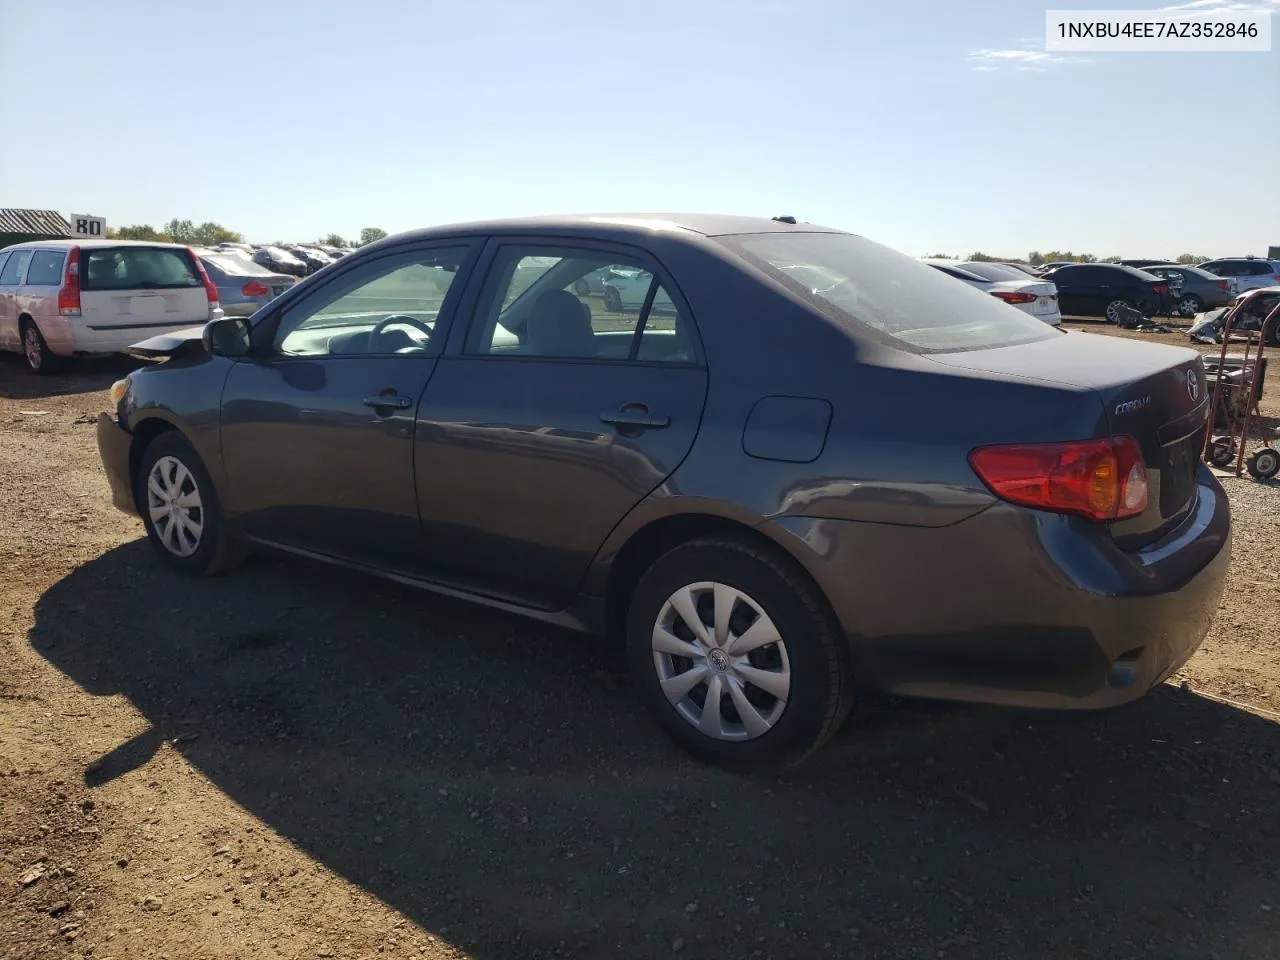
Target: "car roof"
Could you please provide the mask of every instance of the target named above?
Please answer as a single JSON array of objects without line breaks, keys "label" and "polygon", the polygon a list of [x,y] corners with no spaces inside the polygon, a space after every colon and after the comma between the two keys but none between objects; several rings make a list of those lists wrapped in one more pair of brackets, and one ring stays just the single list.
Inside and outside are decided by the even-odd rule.
[{"label": "car roof", "polygon": [[6,251],[15,249],[32,248],[67,250],[76,247],[87,249],[129,247],[141,247],[179,249],[186,250],[188,245],[155,241],[114,240],[108,239],[99,240],[89,239],[63,238],[58,239],[30,241],[5,247]]},{"label": "car roof", "polygon": [[619,239],[639,240],[656,232],[684,234],[707,237],[772,232],[845,233],[841,230],[805,223],[789,224],[771,218],[714,214],[644,213],[559,215],[477,221],[434,226],[395,235],[394,239],[401,240],[462,233],[511,234],[549,232],[561,235],[599,236],[603,234]]}]

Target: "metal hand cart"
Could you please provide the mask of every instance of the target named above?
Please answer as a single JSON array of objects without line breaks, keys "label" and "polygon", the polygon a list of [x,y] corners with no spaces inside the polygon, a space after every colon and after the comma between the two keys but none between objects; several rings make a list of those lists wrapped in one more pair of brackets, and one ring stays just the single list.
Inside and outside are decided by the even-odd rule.
[{"label": "metal hand cart", "polygon": [[[1251,306],[1261,298],[1275,295],[1276,290],[1264,288],[1251,292],[1239,300],[1225,318],[1219,355],[1215,358],[1209,355],[1203,359],[1209,376],[1210,409],[1202,454],[1208,462],[1222,469],[1233,469],[1237,478],[1246,470],[1255,480],[1269,480],[1280,474],[1280,451],[1262,426],[1259,406],[1266,370],[1265,349],[1274,329],[1280,324],[1280,301],[1269,311],[1257,329],[1244,329],[1241,325]],[[1228,346],[1241,346],[1241,352],[1228,355]],[[1246,454],[1246,449],[1258,445]]]}]

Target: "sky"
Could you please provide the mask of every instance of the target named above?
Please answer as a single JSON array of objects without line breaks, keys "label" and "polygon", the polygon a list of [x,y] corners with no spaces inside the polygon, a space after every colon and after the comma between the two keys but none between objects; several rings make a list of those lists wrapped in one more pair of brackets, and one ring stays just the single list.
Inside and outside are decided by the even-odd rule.
[{"label": "sky", "polygon": [[0,155],[0,205],[106,216],[109,226],[183,219],[218,222],[254,241],[309,240],[334,232],[351,238],[370,225],[394,232],[441,223],[548,213],[683,211],[783,215],[852,231],[912,254],[985,252],[1009,257],[1050,249],[1136,257],[1263,255],[1280,241],[1280,1],[1192,0],[1192,5],[1274,10],[1275,49],[1268,53],[1045,53],[1045,8],[1158,9],[1181,0],[1041,0],[355,0],[176,2],[172,0],[0,0],[0,86],[7,102]]}]

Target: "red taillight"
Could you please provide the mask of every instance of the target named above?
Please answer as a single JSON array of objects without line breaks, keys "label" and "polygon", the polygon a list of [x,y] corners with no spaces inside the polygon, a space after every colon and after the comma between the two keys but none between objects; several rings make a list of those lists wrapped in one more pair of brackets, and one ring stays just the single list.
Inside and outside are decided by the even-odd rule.
[{"label": "red taillight", "polygon": [[992,492],[1006,501],[1039,509],[1080,515],[1094,521],[1108,521],[1141,514],[1147,505],[1148,489],[1145,467],[1140,448],[1132,437],[1121,436],[1102,439],[1059,443],[1003,445],[976,448],[969,455],[970,465]]},{"label": "red taillight", "polygon": [[269,293],[269,289],[263,284],[257,281],[249,281],[242,287],[242,292],[245,296],[254,297],[264,296]]},{"label": "red taillight", "polygon": [[210,312],[220,307],[220,298],[216,287],[211,280],[201,261],[189,246],[187,250],[205,289]]},{"label": "red taillight", "polygon": [[63,316],[77,316],[81,314],[81,296],[79,280],[79,262],[80,246],[73,246],[69,251],[66,262],[63,284],[59,291],[58,298],[59,314]]},{"label": "red taillight", "polygon": [[997,291],[991,291],[991,295],[996,297],[1007,303],[1014,304],[1021,304],[1033,302],[1037,299],[1037,295],[1023,292]]},{"label": "red taillight", "polygon": [[[1230,287],[1229,281],[1223,279],[1217,280],[1217,285],[1218,289],[1225,292],[1229,291]],[[1276,279],[1280,280],[1280,276]]]},{"label": "red taillight", "polygon": [[1155,294],[1162,295],[1167,294],[1169,289],[1168,284],[1164,283],[1152,284],[1152,290]]}]

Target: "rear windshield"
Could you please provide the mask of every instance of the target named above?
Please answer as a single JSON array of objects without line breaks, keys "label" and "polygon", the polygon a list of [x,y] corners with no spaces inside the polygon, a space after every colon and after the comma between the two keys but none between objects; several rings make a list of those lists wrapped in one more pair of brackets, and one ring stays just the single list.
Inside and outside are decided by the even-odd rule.
[{"label": "rear windshield", "polygon": [[771,233],[728,236],[716,238],[771,278],[863,336],[922,353],[972,350],[1039,341],[1058,335],[1049,325],[906,255],[852,234]]},{"label": "rear windshield", "polygon": [[154,247],[120,247],[116,248],[93,248],[82,251],[82,260],[79,274],[82,289],[92,291],[146,289],[170,289],[202,286],[202,282],[186,250]]},{"label": "rear windshield", "polygon": [[200,258],[207,267],[212,267],[223,274],[235,276],[276,276],[273,272],[250,260],[230,254],[224,255],[204,255]]},{"label": "rear windshield", "polygon": [[975,262],[964,262],[958,266],[964,270],[989,281],[1029,281],[1035,279],[1024,272],[1015,268],[993,263]]}]

